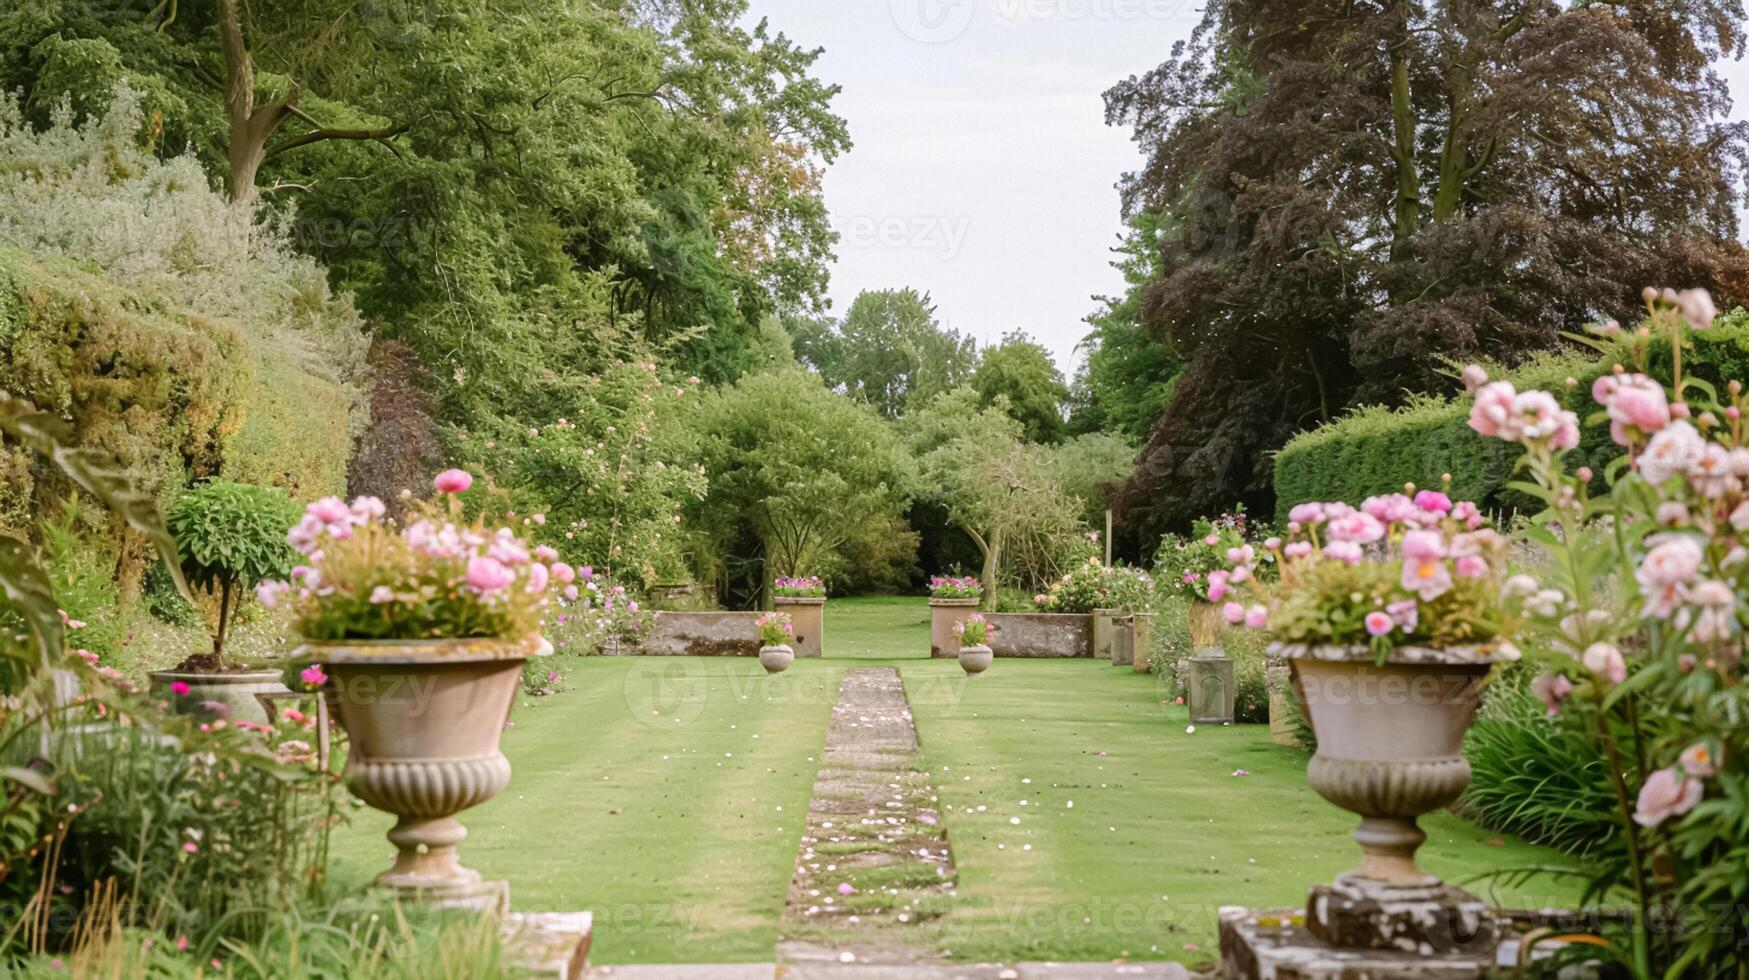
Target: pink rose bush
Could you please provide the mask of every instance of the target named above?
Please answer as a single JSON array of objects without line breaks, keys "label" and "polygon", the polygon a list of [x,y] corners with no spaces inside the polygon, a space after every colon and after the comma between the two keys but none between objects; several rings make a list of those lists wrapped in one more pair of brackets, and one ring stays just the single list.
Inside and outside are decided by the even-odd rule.
[{"label": "pink rose bush", "polygon": [[473,486],[473,478],[462,470],[449,470],[435,478],[434,488],[444,500],[414,506],[405,525],[386,518],[382,501],[364,496],[349,503],[328,497],[309,504],[301,521],[288,532],[287,540],[302,557],[289,582],[268,582],[257,588],[258,599],[269,608],[289,601],[303,637],[321,641],[486,637],[523,638],[539,631],[556,602],[571,594],[579,574],[549,547],[534,548],[509,527],[490,527],[483,518],[463,521],[459,497]]},{"label": "pink rose bush", "polygon": [[[1749,901],[1749,881],[1740,871],[1749,857],[1749,777],[1741,764],[1749,747],[1749,695],[1745,694],[1743,599],[1749,583],[1749,432],[1744,429],[1742,384],[1716,385],[1682,375],[1682,352],[1691,331],[1708,327],[1717,313],[1705,291],[1648,290],[1644,293],[1651,316],[1644,330],[1619,332],[1610,351],[1625,358],[1586,392],[1570,387],[1566,397],[1595,404],[1569,407],[1547,392],[1518,393],[1471,367],[1465,379],[1478,380],[1469,424],[1477,433],[1521,445],[1527,479],[1514,485],[1544,505],[1520,534],[1532,557],[1506,584],[1514,638],[1539,672],[1529,686],[1555,724],[1589,743],[1603,762],[1596,775],[1615,802],[1618,833],[1591,856],[1597,893],[1613,888],[1634,898],[1643,925],[1660,909],[1739,908]],[[1744,969],[1744,952],[1731,935],[1700,930],[1647,931],[1643,926],[1612,936],[1611,960],[1640,964],[1636,975],[1683,976],[1702,963],[1711,976]],[[1603,469],[1608,492],[1596,493],[1597,473],[1566,458],[1574,443],[1567,421],[1581,410],[1621,448],[1622,456]],[[1652,377],[1654,345],[1667,344],[1670,387]]]},{"label": "pink rose bush", "polygon": [[[1444,490],[1411,491],[1375,496],[1356,507],[1338,502],[1314,502],[1293,507],[1285,538],[1271,538],[1262,550],[1247,546],[1228,552],[1229,567],[1217,573],[1209,594],[1226,600],[1221,612],[1229,624],[1270,631],[1275,639],[1291,644],[1369,646],[1382,656],[1397,645],[1485,648],[1498,655],[1512,656],[1513,649],[1496,635],[1501,623],[1507,539],[1486,525],[1474,503],[1454,501]],[[1274,582],[1258,573],[1267,565],[1278,569]]]}]

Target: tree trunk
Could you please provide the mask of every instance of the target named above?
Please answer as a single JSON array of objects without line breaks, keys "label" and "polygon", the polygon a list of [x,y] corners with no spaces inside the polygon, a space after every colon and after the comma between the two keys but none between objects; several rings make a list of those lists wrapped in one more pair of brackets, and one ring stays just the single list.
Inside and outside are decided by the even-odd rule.
[{"label": "tree trunk", "polygon": [[1409,0],[1399,0],[1397,7],[1398,18],[1397,32],[1389,43],[1393,129],[1394,140],[1391,153],[1395,166],[1397,188],[1396,192],[1390,256],[1393,263],[1407,258],[1411,241],[1418,227],[1420,202],[1416,152],[1416,119],[1412,99],[1408,60],[1412,41],[1409,29]]},{"label": "tree trunk", "polygon": [[998,574],[1003,544],[1003,535],[1000,529],[991,533],[989,546],[984,553],[984,561],[981,578],[984,586],[984,594],[981,609],[987,612],[994,612],[997,607]]},{"label": "tree trunk", "polygon": [[234,202],[246,202],[255,198],[257,174],[266,157],[268,141],[286,117],[287,109],[283,102],[257,111],[255,107],[255,79],[252,57],[245,43],[237,0],[219,0],[218,34],[225,67],[225,107],[228,129],[229,193]]}]

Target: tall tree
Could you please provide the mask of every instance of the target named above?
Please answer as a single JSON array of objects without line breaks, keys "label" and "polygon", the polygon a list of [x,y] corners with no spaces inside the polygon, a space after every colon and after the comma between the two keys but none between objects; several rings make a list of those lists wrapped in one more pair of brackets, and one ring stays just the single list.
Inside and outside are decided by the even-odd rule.
[{"label": "tall tree", "polygon": [[1160,67],[1107,92],[1108,121],[1133,127],[1147,163],[1121,183],[1126,211],[1162,216],[1161,272],[1142,298],[1145,323],[1189,361],[1128,485],[1125,502],[1149,530],[1184,523],[1237,497],[1268,505],[1270,448],[1357,401],[1389,401],[1451,383],[1439,374],[1443,360],[1486,354],[1501,360],[1558,343],[1560,333],[1606,317],[1628,318],[1642,286],[1653,283],[1707,286],[1729,303],[1749,297],[1749,261],[1736,241],[1735,211],[1746,159],[1745,126],[1722,121],[1729,102],[1713,61],[1742,54],[1739,0],[1656,0],[1634,4],[1567,3],[1550,0],[1211,0],[1197,32]]},{"label": "tall tree", "polygon": [[1071,387],[1069,431],[1076,436],[1102,431],[1117,432],[1134,444],[1143,440],[1164,410],[1183,362],[1175,350],[1147,328],[1142,317],[1144,290],[1163,274],[1160,216],[1145,212],[1131,217],[1129,231],[1115,251],[1119,257],[1111,264],[1123,275],[1127,288],[1121,296],[1100,298],[1101,308],[1086,319],[1091,328],[1078,347],[1085,357]]},{"label": "tall tree", "polygon": [[970,383],[985,406],[999,406],[1021,424],[1023,435],[1034,443],[1055,443],[1061,441],[1066,430],[1065,406],[1070,394],[1062,375],[1047,350],[1022,332],[1017,331],[1006,336],[1001,343],[986,350]]},{"label": "tall tree", "polygon": [[939,324],[929,296],[910,288],[864,292],[857,297],[841,324],[819,319],[792,322],[797,353],[835,387],[875,407],[883,416],[894,418],[967,380],[978,364],[975,341]]}]

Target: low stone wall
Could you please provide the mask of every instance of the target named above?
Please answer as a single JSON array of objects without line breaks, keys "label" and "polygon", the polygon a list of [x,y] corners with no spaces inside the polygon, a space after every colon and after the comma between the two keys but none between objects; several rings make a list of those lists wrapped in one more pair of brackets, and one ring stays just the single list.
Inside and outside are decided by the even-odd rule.
[{"label": "low stone wall", "polygon": [[[1093,619],[1090,615],[1068,614],[991,613],[985,616],[995,629],[988,643],[997,658],[1091,658],[1093,654]],[[949,651],[935,650],[934,655],[942,658],[957,657],[957,650]]]},{"label": "low stone wall", "polygon": [[[620,647],[618,655],[665,656],[734,656],[757,657],[761,648],[756,622],[762,612],[676,612],[662,611],[654,614],[654,621],[650,629],[635,646]],[[792,646],[797,657],[817,657],[821,655],[820,638],[817,633],[804,633],[798,622],[796,641]]]}]

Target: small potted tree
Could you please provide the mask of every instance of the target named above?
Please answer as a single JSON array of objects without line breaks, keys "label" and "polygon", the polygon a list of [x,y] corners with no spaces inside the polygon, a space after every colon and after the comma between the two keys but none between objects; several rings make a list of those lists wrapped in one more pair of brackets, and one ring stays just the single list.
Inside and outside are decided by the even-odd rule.
[{"label": "small potted tree", "polygon": [[993,663],[993,650],[988,645],[988,639],[995,629],[982,614],[974,613],[954,626],[954,633],[959,645],[958,660],[967,675],[976,675],[987,671]]},{"label": "small potted tree", "polygon": [[259,593],[270,606],[290,598],[305,645],[295,653],[307,684],[324,689],[351,741],[343,779],[362,801],[399,819],[387,836],[399,852],[392,867],[375,878],[375,885],[398,896],[450,907],[489,909],[500,906],[505,888],[460,865],[455,846],[467,835],[455,814],[498,795],[512,775],[499,743],[529,658],[553,652],[541,631],[558,595],[571,592],[580,575],[549,547],[534,547],[511,528],[463,518],[459,497],[473,485],[468,473],[451,469],[434,481],[447,503],[423,502],[411,506],[405,527],[385,517],[382,501],[367,497],[346,505],[332,498],[311,504],[289,538],[306,559],[288,582],[264,583]]},{"label": "small potted tree", "polygon": [[789,668],[794,661],[793,638],[793,626],[789,613],[769,612],[761,615],[755,622],[762,645],[759,656],[760,664],[770,673],[780,673]]},{"label": "small potted tree", "polygon": [[280,670],[235,663],[226,657],[226,646],[239,609],[259,582],[287,576],[298,556],[287,542],[286,531],[298,518],[298,506],[280,489],[213,479],[187,490],[175,500],[166,513],[166,523],[178,542],[181,570],[191,587],[210,632],[211,648],[189,656],[172,669],[150,674],[154,686],[167,692],[177,710],[193,710],[260,722],[267,718],[256,694],[285,692]]}]

